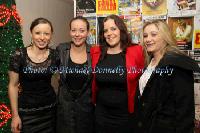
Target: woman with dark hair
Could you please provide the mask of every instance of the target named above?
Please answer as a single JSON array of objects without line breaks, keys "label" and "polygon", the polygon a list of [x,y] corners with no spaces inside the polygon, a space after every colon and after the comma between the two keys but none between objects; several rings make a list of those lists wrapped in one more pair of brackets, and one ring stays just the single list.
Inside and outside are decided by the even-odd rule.
[{"label": "woman with dark hair", "polygon": [[[27,47],[16,50],[11,56],[9,70],[9,80],[8,91],[11,105],[12,113],[12,117],[11,128],[12,132],[16,133],[20,132],[27,133],[55,133],[55,113],[56,95],[51,84],[51,79],[54,72],[53,68],[58,67],[59,60],[58,55],[55,50],[48,48],[52,36],[53,30],[52,25],[50,21],[44,18],[37,18],[31,23],[30,29],[32,40],[31,44]],[[22,92],[18,93],[19,87],[19,83],[22,89]]]},{"label": "woman with dark hair", "polygon": [[115,15],[110,15],[105,18],[103,22],[102,42],[101,46],[95,46],[91,48],[92,64],[93,71],[94,75],[92,86],[92,98],[94,104],[96,104],[95,114],[96,122],[96,133],[133,133],[133,123],[134,103],[134,99],[137,83],[142,71],[144,64],[144,60],[142,47],[136,44],[131,44],[131,40],[128,33],[126,26],[122,19]]},{"label": "woman with dark hair", "polygon": [[86,42],[87,37],[89,33],[89,23],[86,18],[79,16],[72,19],[69,24],[70,30],[71,42],[65,43],[60,44],[57,48],[60,55],[61,60],[60,67],[60,81],[58,95],[57,119],[57,133],[93,133],[94,121],[94,106],[91,99],[91,91],[92,75],[90,70],[91,66],[90,48]]}]

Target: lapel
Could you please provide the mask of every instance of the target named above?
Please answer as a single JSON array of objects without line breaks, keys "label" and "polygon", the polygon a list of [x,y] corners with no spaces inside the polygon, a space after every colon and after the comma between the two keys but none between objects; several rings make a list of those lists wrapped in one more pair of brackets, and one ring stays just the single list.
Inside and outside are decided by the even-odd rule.
[{"label": "lapel", "polygon": [[[71,46],[71,44],[70,43],[66,44],[66,47],[64,48],[62,56],[63,56],[62,59],[61,63],[62,61],[63,63],[63,65],[65,69],[68,67],[68,63],[70,55],[70,51],[69,53]],[[66,79],[66,73],[65,72],[63,73],[64,79]]]}]

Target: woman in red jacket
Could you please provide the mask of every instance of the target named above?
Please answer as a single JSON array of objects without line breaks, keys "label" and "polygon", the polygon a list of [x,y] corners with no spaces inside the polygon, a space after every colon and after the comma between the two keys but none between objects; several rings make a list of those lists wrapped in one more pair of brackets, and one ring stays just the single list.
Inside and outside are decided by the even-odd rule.
[{"label": "woman in red jacket", "polygon": [[131,40],[126,27],[122,19],[115,15],[110,15],[103,20],[103,25],[101,37],[102,41],[101,47],[99,46],[94,47],[91,49],[92,63],[93,71],[94,75],[92,87],[92,95],[93,101],[96,105],[95,115],[96,117],[96,133],[129,133],[133,132],[133,126],[132,122],[134,109],[134,100],[135,92],[138,80],[142,72],[144,64],[143,52],[142,47],[136,44],[131,44]]}]

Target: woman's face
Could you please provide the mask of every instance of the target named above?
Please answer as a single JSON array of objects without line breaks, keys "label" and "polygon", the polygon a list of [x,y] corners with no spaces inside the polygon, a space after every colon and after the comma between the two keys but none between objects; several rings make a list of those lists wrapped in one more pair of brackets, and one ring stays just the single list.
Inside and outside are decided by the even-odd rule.
[{"label": "woman's face", "polygon": [[31,32],[32,40],[32,44],[40,49],[43,49],[47,47],[50,42],[51,38],[52,38],[52,34],[51,27],[49,24],[39,24],[37,25],[33,28]]},{"label": "woman's face", "polygon": [[151,24],[147,26],[144,29],[143,38],[144,44],[146,48],[147,52],[154,54],[158,53],[160,54],[161,52],[167,44],[166,43],[162,37],[161,38],[160,32],[157,27],[153,24]]},{"label": "woman's face", "polygon": [[79,19],[72,21],[71,25],[70,34],[70,35],[72,39],[72,43],[73,42],[75,46],[81,46],[86,44],[86,40],[89,32],[87,29],[87,25],[86,22],[85,22],[82,20]]},{"label": "woman's face", "polygon": [[106,41],[110,47],[116,47],[120,45],[120,31],[116,24],[115,23],[113,19],[108,19],[108,20],[104,22],[104,30],[103,28],[104,32],[104,36]]}]

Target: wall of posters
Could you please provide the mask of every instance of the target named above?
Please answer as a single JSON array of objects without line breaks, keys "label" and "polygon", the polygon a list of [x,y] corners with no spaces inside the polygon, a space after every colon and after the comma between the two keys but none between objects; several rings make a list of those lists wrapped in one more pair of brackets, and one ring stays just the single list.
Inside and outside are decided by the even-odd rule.
[{"label": "wall of posters", "polygon": [[180,49],[185,51],[189,50],[200,49],[200,0],[75,0],[75,15],[79,15],[87,17],[92,17],[92,25],[91,34],[88,40],[88,44],[100,43],[100,36],[96,37],[100,32],[100,25],[104,17],[111,14],[115,14],[121,16],[126,24],[132,38],[132,43],[140,43],[141,36],[139,32],[141,33],[141,29],[144,22],[154,19],[161,19],[166,20],[172,29],[175,38]]},{"label": "wall of posters", "polygon": [[166,20],[172,29],[174,37],[177,41],[177,44],[181,50],[184,50],[187,54],[187,50],[200,49],[200,0],[74,0],[76,4],[75,5],[75,15],[79,15],[87,17],[90,21],[92,26],[90,37],[88,39],[88,44],[100,43],[100,36],[96,37],[100,32],[100,25],[104,17],[111,14],[115,14],[121,16],[126,24],[132,38],[132,43],[140,43],[140,37],[139,31],[141,34],[141,29],[144,22],[154,19],[161,19]]}]

